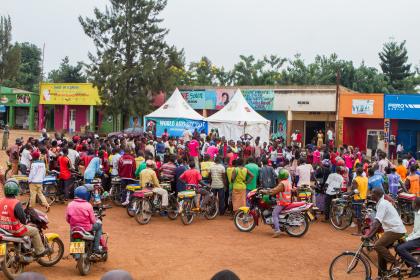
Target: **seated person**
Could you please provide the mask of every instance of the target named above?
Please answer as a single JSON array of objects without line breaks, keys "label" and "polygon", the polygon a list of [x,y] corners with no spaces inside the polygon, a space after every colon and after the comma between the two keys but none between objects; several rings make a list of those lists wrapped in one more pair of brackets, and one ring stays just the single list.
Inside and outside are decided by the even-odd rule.
[{"label": "seated person", "polygon": [[146,169],[142,170],[140,173],[140,180],[142,188],[145,188],[147,184],[151,184],[153,187],[153,192],[161,196],[162,198],[162,208],[166,208],[168,205],[168,193],[166,189],[161,188],[156,173],[153,169],[155,165],[153,161],[154,160],[147,160],[146,163]]}]

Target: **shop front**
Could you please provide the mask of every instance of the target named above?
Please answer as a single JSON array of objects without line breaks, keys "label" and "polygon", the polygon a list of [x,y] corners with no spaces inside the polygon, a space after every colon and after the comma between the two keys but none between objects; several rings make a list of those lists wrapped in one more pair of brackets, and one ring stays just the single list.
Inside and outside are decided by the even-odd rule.
[{"label": "shop front", "polygon": [[39,95],[34,93],[29,92],[24,90],[2,87],[0,87],[0,125],[4,125],[8,124],[10,128],[23,129],[34,130],[36,126],[36,122],[37,108],[39,100]]},{"label": "shop front", "polygon": [[420,150],[420,94],[385,94],[384,99],[384,113],[386,118],[391,120],[391,129],[396,137],[397,143],[395,144],[402,144],[404,148],[404,152],[410,152],[415,156]]},{"label": "shop front", "polygon": [[100,100],[97,89],[91,84],[87,83],[40,83],[39,129],[45,128],[48,130],[63,131],[71,133],[90,130],[96,132],[102,119],[102,114],[97,108],[100,104]]},{"label": "shop front", "polygon": [[377,149],[385,150],[384,123],[383,94],[379,93],[357,93],[344,91],[340,91],[339,99],[338,120],[338,145],[350,145],[354,147],[357,147],[363,151],[366,151],[368,156],[374,155]]}]

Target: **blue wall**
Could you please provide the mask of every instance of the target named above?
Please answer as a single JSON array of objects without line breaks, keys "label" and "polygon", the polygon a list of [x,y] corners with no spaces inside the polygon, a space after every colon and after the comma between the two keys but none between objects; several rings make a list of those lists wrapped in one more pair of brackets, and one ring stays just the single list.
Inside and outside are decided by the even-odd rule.
[{"label": "blue wall", "polygon": [[[270,130],[271,133],[279,133],[279,136],[282,136],[286,141],[287,127],[287,119],[286,114],[285,112],[273,111],[258,111],[258,113],[262,115],[265,118],[271,121],[271,125]],[[281,129],[282,127],[282,131],[279,131],[279,127]]]},{"label": "blue wall", "polygon": [[418,132],[420,131],[420,121],[412,120],[399,120],[398,123],[398,130],[397,143],[399,143],[403,144],[405,153],[406,152],[412,152],[414,156],[415,155],[417,151]]}]

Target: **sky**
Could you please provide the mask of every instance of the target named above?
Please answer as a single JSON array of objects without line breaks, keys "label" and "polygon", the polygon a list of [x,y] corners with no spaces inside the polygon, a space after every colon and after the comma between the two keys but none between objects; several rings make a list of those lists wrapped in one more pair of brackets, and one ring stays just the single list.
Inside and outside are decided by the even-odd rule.
[{"label": "sky", "polygon": [[[420,1],[410,0],[288,0],[168,0],[168,4],[161,16],[164,20],[163,26],[170,30],[167,39],[168,43],[184,49],[187,63],[198,60],[205,55],[215,64],[230,69],[239,59],[239,55],[253,55],[258,58],[272,54],[290,58],[299,52],[307,62],[311,62],[317,54],[326,54],[337,53],[339,58],[353,60],[358,66],[363,60],[367,65],[379,68],[378,53],[384,43],[392,38],[398,41],[406,40],[410,63],[420,65],[420,38],[419,34],[420,20]],[[102,9],[110,2],[106,0],[0,0],[0,15],[11,15],[14,41],[23,42],[27,41],[42,47],[45,43],[44,73],[57,68],[64,57],[69,56],[71,62],[82,61],[88,62],[87,53],[95,50],[92,40],[85,35],[78,20],[78,16],[92,16],[94,6]]]}]

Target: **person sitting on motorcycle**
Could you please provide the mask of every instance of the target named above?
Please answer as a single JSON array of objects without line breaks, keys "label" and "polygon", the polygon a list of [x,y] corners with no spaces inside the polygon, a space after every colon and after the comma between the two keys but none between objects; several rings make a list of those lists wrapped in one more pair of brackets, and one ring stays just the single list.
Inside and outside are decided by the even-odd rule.
[{"label": "person sitting on motorcycle", "polygon": [[274,226],[274,235],[271,237],[275,238],[279,237],[281,233],[280,228],[279,216],[283,209],[292,203],[292,197],[291,195],[292,189],[291,185],[289,181],[289,172],[285,169],[280,169],[278,176],[279,182],[275,188],[267,190],[262,190],[262,194],[276,195],[277,204],[274,209],[272,213]]},{"label": "person sitting on motorcycle", "polygon": [[166,208],[168,205],[168,193],[166,189],[161,188],[156,173],[153,169],[155,165],[154,164],[153,160],[147,160],[146,163],[146,169],[142,170],[140,174],[140,180],[142,188],[145,188],[147,184],[151,184],[153,187],[153,192],[161,196],[162,198],[162,208]]},{"label": "person sitting on motorcycle", "polygon": [[75,189],[74,195],[75,199],[68,204],[66,211],[66,220],[70,225],[70,229],[73,230],[76,228],[81,228],[89,232],[94,232],[94,254],[98,255],[100,252],[99,247],[102,234],[102,223],[96,221],[92,205],[89,203],[90,199],[90,194],[85,186],[80,186]]},{"label": "person sitting on motorcycle", "polygon": [[416,197],[414,204],[414,208],[415,214],[414,227],[412,233],[406,238],[406,242],[402,244],[397,247],[397,252],[404,262],[410,266],[412,270],[410,274],[410,278],[420,276],[420,264],[417,259],[412,256],[410,252],[415,250],[420,247],[420,197]]},{"label": "person sitting on motorcycle", "polygon": [[4,190],[5,198],[1,199],[0,204],[0,228],[5,230],[13,234],[14,236],[19,237],[27,236],[31,237],[34,249],[35,249],[35,257],[41,257],[48,253],[43,244],[41,237],[37,228],[27,225],[27,219],[23,208],[20,202],[16,197],[19,193],[19,189],[18,182],[14,179],[8,179],[4,186]]},{"label": "person sitting on motorcycle", "polygon": [[[203,188],[199,188],[199,184],[205,185],[209,185],[205,182],[204,182],[199,170],[196,169],[196,166],[194,161],[190,161],[189,166],[190,169],[187,170],[178,178],[187,185],[194,185],[196,188],[196,192],[202,196],[203,197],[202,204],[202,205],[206,205],[209,200],[209,198],[210,192],[209,192]],[[197,207],[192,210],[198,211],[200,209],[199,205],[199,199],[198,195],[195,202],[197,206]]]},{"label": "person sitting on motorcycle", "polygon": [[101,168],[101,160],[102,160],[104,156],[104,152],[102,150],[98,152],[98,156],[95,156],[90,162],[86,169],[85,168],[84,179],[86,184],[90,184],[97,174],[98,175],[102,175],[103,173],[102,169]]}]

